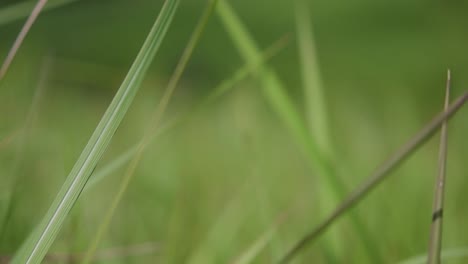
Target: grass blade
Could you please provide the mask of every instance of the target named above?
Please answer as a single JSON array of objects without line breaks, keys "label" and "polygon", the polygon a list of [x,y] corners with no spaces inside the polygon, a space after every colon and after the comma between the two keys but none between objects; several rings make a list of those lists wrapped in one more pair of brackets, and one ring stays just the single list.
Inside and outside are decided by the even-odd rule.
[{"label": "grass blade", "polygon": [[9,229],[10,223],[16,207],[17,198],[19,197],[18,191],[21,184],[22,177],[21,177],[19,172],[23,162],[25,150],[28,144],[28,140],[32,134],[31,132],[40,112],[41,105],[48,83],[47,83],[52,65],[52,58],[44,58],[41,66],[41,70],[34,95],[24,123],[21,128],[18,129],[18,144],[15,153],[15,157],[12,163],[12,167],[10,175],[12,182],[10,188],[10,192],[5,206],[6,208],[2,221],[0,223],[0,246],[3,245],[6,239],[6,234]]},{"label": "grass blade", "polygon": [[38,0],[36,4],[20,32],[10,50],[8,53],[6,58],[0,68],[0,81],[3,79],[16,54],[25,38],[30,29],[40,13],[44,6],[47,2],[47,0]]},{"label": "grass blade", "polygon": [[267,231],[263,234],[239,256],[231,263],[234,264],[248,264],[253,262],[254,260],[273,238],[275,234],[278,230],[281,224],[283,224],[286,219],[287,215],[283,214],[266,230]]},{"label": "grass blade", "polygon": [[449,118],[463,106],[468,99],[468,92],[466,92],[447,108],[447,110],[434,117],[432,121],[421,130],[408,142],[397,151],[385,162],[374,171],[369,178],[359,186],[320,224],[311,232],[307,234],[297,243],[285,255],[280,261],[280,263],[288,263],[298,253],[317,238],[320,235],[336,220],[361,200],[367,194],[372,190],[389,175],[389,173],[399,165],[432,136],[443,122]]},{"label": "grass blade", "polygon": [[315,49],[315,42],[312,33],[312,29],[310,17],[308,10],[308,6],[304,0],[296,0],[296,23],[299,53],[299,57],[301,63],[303,86],[305,98],[306,111],[310,128],[313,133],[322,152],[331,155],[331,142],[329,136],[328,114],[326,108],[326,101],[324,97],[324,88],[322,82]]},{"label": "grass blade", "polygon": [[170,80],[161,100],[154,113],[152,122],[149,125],[143,139],[138,147],[137,151],[130,163],[127,169],[118,191],[105,215],[103,220],[98,228],[96,235],[89,247],[84,262],[89,264],[95,252],[111,221],[115,211],[123,196],[134,174],[143,154],[144,149],[150,142],[155,132],[159,127],[160,122],[175,89],[197,44],[198,43],[216,5],[218,0],[210,0],[193,32]]},{"label": "grass blade", "polygon": [[[447,150],[447,121],[444,121],[441,127],[439,161],[439,167],[438,176],[435,183],[434,199],[432,216],[432,220],[428,256],[428,264],[437,264],[441,263],[441,257],[440,253],[441,249],[442,233],[443,213],[444,195],[446,172]],[[450,83],[451,81],[450,70],[448,70],[447,75],[446,91],[444,103],[444,110],[446,112],[449,105],[450,95]]]},{"label": "grass blade", "polygon": [[[0,26],[10,23],[23,18],[27,17],[36,4],[36,1],[22,1],[22,2],[0,9]],[[42,10],[43,12],[54,9],[73,2],[78,0],[49,0]]]},{"label": "grass blade", "polygon": [[167,0],[134,62],[127,75],[90,139],[48,211],[37,228],[22,246],[13,259],[12,263],[39,263],[47,252],[50,246],[54,240],[69,212],[76,201],[119,125],[130,105],[168,29],[177,8],[179,0]]}]

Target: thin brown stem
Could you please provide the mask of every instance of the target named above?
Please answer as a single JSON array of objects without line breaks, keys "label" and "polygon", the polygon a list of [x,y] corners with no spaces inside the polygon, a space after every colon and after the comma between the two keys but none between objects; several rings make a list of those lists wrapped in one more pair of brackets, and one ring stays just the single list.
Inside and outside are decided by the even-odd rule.
[{"label": "thin brown stem", "polygon": [[[439,155],[438,162],[439,166],[438,171],[438,176],[435,183],[433,208],[432,215],[432,220],[430,237],[428,255],[428,264],[437,264],[441,263],[441,251],[443,212],[444,195],[446,172],[447,148],[447,121],[444,121],[441,126],[440,143]],[[448,70],[444,106],[444,111],[447,111],[450,98],[450,91],[451,81],[450,70]]]},{"label": "thin brown stem", "polygon": [[38,0],[36,5],[31,12],[30,16],[29,16],[11,48],[3,64],[0,69],[0,81],[3,79],[16,54],[30,29],[40,13],[43,8],[47,2],[47,0]]},{"label": "thin brown stem", "polygon": [[421,130],[411,139],[397,151],[385,162],[374,171],[374,173],[351,193],[326,219],[313,230],[296,243],[292,249],[288,251],[285,255],[279,262],[282,263],[287,263],[292,260],[294,256],[316,239],[320,235],[341,216],[354,206],[389,175],[389,173],[399,165],[424,143],[438,130],[439,126],[448,119],[461,108],[468,99],[468,92],[466,92],[461,96],[447,108],[447,110],[437,115]]}]

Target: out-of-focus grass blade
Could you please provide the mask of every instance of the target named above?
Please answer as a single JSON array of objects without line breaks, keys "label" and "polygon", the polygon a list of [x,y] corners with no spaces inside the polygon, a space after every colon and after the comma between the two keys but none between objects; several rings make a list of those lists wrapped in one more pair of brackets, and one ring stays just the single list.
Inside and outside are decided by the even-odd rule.
[{"label": "out-of-focus grass blade", "polygon": [[[302,147],[306,154],[312,167],[319,176],[330,197],[335,204],[346,195],[345,186],[338,176],[337,172],[333,167],[329,156],[322,150],[315,138],[310,134],[305,121],[294,106],[294,104],[287,94],[286,90],[277,75],[269,67],[262,67],[259,71],[258,76],[261,82],[265,95],[273,108],[288,128],[298,144]],[[221,0],[218,6],[218,13],[225,28],[241,55],[247,62],[252,63],[258,58],[259,52],[257,47],[247,30],[228,3],[224,0]],[[357,231],[365,245],[369,245],[364,226],[362,222],[356,215],[352,214],[351,219]],[[371,251],[369,255],[375,260],[376,256]],[[327,117],[321,117],[323,121]]]},{"label": "out-of-focus grass blade", "polygon": [[161,119],[164,114],[166,109],[192,54],[204,31],[218,0],[209,0],[207,5],[190,38],[177,65],[173,74],[171,77],[162,97],[152,117],[152,121],[147,128],[143,139],[139,145],[136,153],[129,165],[117,192],[104,216],[103,220],[99,226],[95,236],[90,245],[83,263],[90,263],[101,240],[108,228],[119,203],[127,189],[129,184],[142,157],[145,147],[149,144],[158,128],[159,128]]},{"label": "out-of-focus grass blade", "polygon": [[286,219],[286,215],[281,215],[266,231],[263,235],[262,235],[250,246],[238,257],[231,264],[248,264],[253,262],[254,260],[266,246],[273,238],[279,227]]},{"label": "out-of-focus grass blade", "polygon": [[321,150],[324,154],[331,155],[332,149],[329,134],[328,115],[326,107],[326,101],[324,95],[324,88],[323,86],[315,48],[315,42],[312,33],[312,28],[310,16],[308,10],[308,6],[304,0],[296,0],[296,35],[298,42],[299,57],[301,65],[303,86],[305,98],[306,112],[310,129],[313,133]]},{"label": "out-of-focus grass blade", "polygon": [[[444,261],[448,260],[457,259],[468,258],[468,247],[463,247],[465,248],[457,248],[442,250],[441,255],[441,260],[445,260]],[[426,253],[418,256],[409,259],[398,262],[398,264],[423,264],[427,263],[427,257]]]},{"label": "out-of-focus grass blade", "polygon": [[[313,160],[321,160],[322,158],[318,150],[316,142],[308,135],[308,131],[304,124],[304,122],[295,108],[293,103],[285,91],[282,84],[279,79],[272,70],[264,66],[259,69],[258,74],[262,84],[265,95],[282,120],[283,120],[299,142],[301,146],[304,146],[306,150]],[[259,60],[260,52],[258,48],[249,35],[239,19],[226,1],[220,0],[217,10],[223,24],[242,56],[247,63],[252,64]]]},{"label": "out-of-focus grass blade", "polygon": [[[206,96],[200,103],[193,106],[191,110],[184,115],[178,117],[172,120],[164,126],[159,129],[152,137],[152,141],[160,135],[164,134],[178,124],[182,123],[210,103],[211,103],[232,89],[237,84],[258,70],[261,65],[267,62],[272,57],[278,53],[288,42],[288,38],[285,36],[274,43],[263,52],[259,61],[257,61],[254,65],[248,64],[241,67],[231,76],[223,81],[213,89],[213,91]],[[139,144],[135,144],[110,162],[94,173],[87,183],[83,192],[86,192],[109,175],[131,160],[131,159],[137,152]]]},{"label": "out-of-focus grass blade", "polygon": [[[438,163],[439,167],[438,175],[435,183],[431,230],[430,235],[428,255],[428,264],[441,264],[441,250],[442,234],[443,212],[446,173],[447,151],[447,120],[442,125],[441,129],[439,157]],[[446,90],[444,104],[444,111],[446,111],[449,105],[450,95],[450,89],[451,81],[450,70],[447,71],[447,76]]]},{"label": "out-of-focus grass blade", "polygon": [[47,86],[47,82],[51,68],[51,58],[45,58],[41,64],[41,70],[34,95],[27,115],[24,123],[18,131],[18,144],[15,153],[15,157],[12,163],[12,169],[10,175],[9,175],[12,182],[10,186],[10,191],[8,199],[5,205],[6,208],[5,213],[2,217],[2,222],[0,222],[0,247],[5,242],[6,236],[5,235],[9,228],[12,217],[16,208],[16,204],[20,185],[21,176],[19,172],[24,158],[24,152],[28,144],[28,139],[30,136],[36,120],[40,111],[41,103]]},{"label": "out-of-focus grass blade", "polygon": [[[31,10],[33,9],[37,2],[38,1],[22,1],[22,2],[9,6],[0,9],[0,26],[7,24],[26,17],[30,14]],[[77,1],[78,0],[49,0],[47,4],[43,7],[43,12],[49,10],[60,7],[67,4]]]},{"label": "out-of-focus grass blade", "polygon": [[25,38],[30,29],[40,13],[47,2],[47,0],[38,0],[37,3],[32,10],[31,13],[25,23],[17,37],[6,57],[0,69],[0,81],[3,79],[16,54]]},{"label": "out-of-focus grass blade", "polygon": [[360,185],[323,221],[314,229],[297,242],[285,255],[279,262],[282,263],[287,263],[303,249],[310,244],[341,216],[348,211],[368,194],[372,190],[388,176],[392,171],[412,154],[421,146],[437,131],[441,124],[451,117],[465,104],[468,99],[468,92],[466,92],[452,103],[447,109],[447,110],[434,117],[431,121],[403,146],[399,149],[387,160],[381,165]]},{"label": "out-of-focus grass blade", "polygon": [[[305,100],[306,112],[309,128],[316,140],[322,154],[336,166],[343,168],[342,162],[336,160],[334,144],[330,138],[330,132],[328,119],[327,102],[325,96],[325,92],[320,72],[313,34],[313,30],[309,10],[309,6],[305,0],[296,0],[296,33],[300,60],[301,64],[303,85]],[[371,235],[368,229],[356,214],[352,214],[351,220],[356,233],[361,240],[369,260],[374,263],[381,263],[382,261],[375,239]],[[321,210],[326,211],[336,205],[343,195],[344,189],[339,191],[327,188],[327,186],[334,188],[334,186],[324,185],[324,187],[318,189],[321,206]],[[339,233],[340,229],[329,236],[334,239],[333,241],[341,241]],[[325,177],[331,175],[321,175]],[[336,170],[332,170],[336,173]]]},{"label": "out-of-focus grass blade", "polygon": [[245,220],[246,215],[252,208],[252,206],[242,204],[242,198],[252,186],[250,182],[246,182],[234,195],[223,207],[222,211],[220,213],[210,226],[210,227],[205,236],[201,241],[201,242],[194,246],[195,249],[191,256],[188,257],[186,263],[191,264],[216,263],[216,253],[222,249],[229,246],[235,239]]},{"label": "out-of-focus grass blade", "polygon": [[168,29],[177,8],[179,0],[167,0],[134,62],[122,84],[83,151],[51,206],[39,225],[15,255],[12,263],[40,263],[50,246],[54,240],[69,212],[76,201],[119,125],[130,105],[142,81],[144,76],[154,57]]}]

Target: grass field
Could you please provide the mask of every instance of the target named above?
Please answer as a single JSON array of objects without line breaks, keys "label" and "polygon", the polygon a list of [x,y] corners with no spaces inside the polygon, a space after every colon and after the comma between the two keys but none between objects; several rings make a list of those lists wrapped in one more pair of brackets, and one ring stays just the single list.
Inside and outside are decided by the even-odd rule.
[{"label": "grass field", "polygon": [[[432,2],[399,0],[386,3],[367,0],[350,1],[276,1],[216,0],[199,1],[49,0],[27,35],[0,84],[0,262],[31,263],[65,263],[277,263],[302,238],[320,224],[354,190],[363,184],[372,172],[443,109],[448,68],[451,72],[451,102],[464,93],[468,85],[468,15],[468,4],[461,1]],[[435,181],[438,173],[439,137],[437,133],[357,204],[330,225],[328,229],[299,252],[291,263],[426,263],[430,233]],[[468,256],[466,192],[468,185],[466,158],[468,154],[468,109],[462,108],[448,124],[447,162],[442,241],[442,263],[467,263]],[[36,1],[1,1],[0,6],[0,64],[6,56]]]}]

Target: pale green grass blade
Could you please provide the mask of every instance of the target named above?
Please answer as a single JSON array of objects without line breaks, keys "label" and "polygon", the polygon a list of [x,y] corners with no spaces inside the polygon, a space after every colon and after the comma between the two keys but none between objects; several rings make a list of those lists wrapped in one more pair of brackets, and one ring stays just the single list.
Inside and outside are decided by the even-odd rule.
[{"label": "pale green grass blade", "polygon": [[[283,37],[269,47],[261,54],[261,58],[254,65],[248,64],[241,67],[231,76],[223,81],[213,89],[213,91],[205,97],[202,101],[191,108],[187,113],[172,120],[167,124],[159,129],[152,137],[150,141],[154,141],[159,136],[166,133],[179,124],[183,123],[209,104],[228,92],[232,89],[239,83],[250,75],[254,73],[265,63],[272,57],[285,47],[288,42],[288,37]],[[105,178],[110,175],[125,164],[130,161],[133,156],[137,153],[139,144],[135,144],[110,162],[94,173],[92,177],[90,178],[83,191],[84,193],[91,189]]]},{"label": "pale green grass blade", "polygon": [[260,253],[274,237],[278,230],[279,226],[286,220],[286,215],[283,215],[268,228],[264,234],[263,234],[238,257],[230,263],[235,264],[247,264],[252,263],[255,259]]},{"label": "pale green grass blade", "polygon": [[[280,117],[287,125],[295,137],[299,142],[301,146],[305,146],[306,150],[313,160],[321,160],[322,158],[318,151],[317,143],[309,137],[307,128],[304,126],[304,122],[295,108],[293,103],[285,91],[278,77],[267,67],[261,67],[259,70],[259,76],[262,83],[263,89],[267,98]],[[259,60],[261,54],[257,46],[250,37],[238,18],[226,1],[221,0],[218,6],[217,10],[223,24],[242,56],[247,63],[252,64]]]},{"label": "pale green grass blade", "polygon": [[[434,191],[434,197],[431,228],[430,234],[428,254],[428,264],[441,264],[441,259],[442,237],[443,209],[445,188],[447,153],[447,120],[442,124],[440,137],[439,158],[438,162],[439,168],[438,175],[436,179]],[[444,102],[444,111],[446,111],[449,105],[450,95],[450,83],[451,81],[450,70],[448,70],[447,75],[446,92]]]},{"label": "pale green grass blade", "polygon": [[31,130],[34,126],[35,121],[37,119],[40,112],[41,102],[48,84],[47,82],[51,68],[51,58],[45,58],[41,64],[41,70],[34,95],[24,123],[18,131],[18,144],[15,153],[15,157],[12,163],[12,168],[9,176],[12,182],[10,187],[10,191],[6,205],[6,212],[2,217],[2,221],[0,224],[0,247],[6,241],[5,233],[8,231],[12,217],[16,208],[16,201],[18,197],[18,192],[20,181],[22,178],[19,172],[23,164],[24,153],[31,135]]},{"label": "pale green grass blade", "polygon": [[[28,16],[35,5],[36,5],[37,1],[22,1],[22,2],[0,9],[0,26],[13,22],[17,20],[22,19]],[[74,2],[78,0],[49,0],[47,4],[44,6],[43,11],[51,10],[65,5]]]},{"label": "pale green grass blade", "polygon": [[[313,163],[314,167],[320,175],[326,175],[330,174],[331,167],[326,164],[325,158],[321,153],[315,140],[310,135],[304,121],[295,107],[294,104],[287,94],[283,85],[276,74],[269,67],[261,67],[258,74],[266,97],[283,122],[284,122],[300,146],[303,147],[308,156]],[[217,10],[224,27],[244,59],[248,63],[252,64],[259,60],[260,53],[258,48],[242,23],[228,3],[224,0],[220,0]]]},{"label": "pale green grass blade", "polygon": [[301,68],[307,118],[310,129],[313,133],[322,152],[330,157],[333,152],[329,134],[328,114],[326,104],[325,93],[321,76],[315,47],[315,43],[312,32],[312,26],[308,6],[304,0],[296,0],[296,34]]},{"label": "pale green grass blade", "polygon": [[434,118],[403,146],[396,151],[390,158],[383,163],[363,182],[323,221],[314,229],[301,238],[284,256],[279,263],[288,263],[302,250],[312,243],[340,217],[350,210],[381,182],[399,165],[409,157],[430,138],[438,130],[442,123],[451,117],[465,104],[468,99],[468,92],[466,92],[458,98],[443,112],[434,117]]},{"label": "pale green grass blade", "polygon": [[38,0],[37,3],[32,10],[31,13],[22,28],[6,57],[0,69],[0,81],[3,79],[7,71],[25,38],[27,34],[36,20],[38,16],[41,12],[44,6],[47,2],[47,0]]},{"label": "pale green grass blade", "polygon": [[150,65],[166,33],[174,15],[179,1],[175,0],[167,0],[134,62],[122,84],[76,163],[48,211],[37,228],[27,240],[14,257],[12,263],[40,263],[58,233],[73,205],[76,201],[119,125],[130,105],[140,85],[147,70]]},{"label": "pale green grass blade", "polygon": [[[467,258],[468,260],[468,248],[464,247],[465,248],[457,248],[442,250],[441,255],[441,260],[446,261],[456,259],[460,259]],[[426,253],[418,256],[409,259],[398,262],[398,264],[423,264],[427,263],[427,257]]]},{"label": "pale green grass blade", "polygon": [[[296,32],[302,76],[306,110],[307,119],[310,131],[316,139],[322,155],[326,156],[328,160],[333,161],[336,166],[341,166],[342,171],[347,171],[336,157],[334,145],[330,138],[330,132],[326,96],[320,72],[315,43],[313,35],[313,29],[309,10],[309,6],[305,0],[296,0]],[[361,240],[370,261],[374,263],[381,263],[382,261],[375,239],[371,235],[368,229],[356,214],[352,214],[351,220],[357,234]],[[337,196],[329,198],[331,193],[335,192],[342,196],[344,189],[339,193],[333,190],[326,188],[318,188],[318,192],[324,212],[335,205]],[[335,247],[338,247],[341,240],[339,230],[333,230],[329,236],[335,243]],[[331,200],[328,202],[323,200]]]},{"label": "pale green grass blade", "polygon": [[145,148],[151,141],[160,124],[161,119],[165,112],[174,91],[175,90],[192,54],[204,31],[218,0],[210,0],[207,5],[186,46],[173,74],[170,79],[167,87],[153,115],[153,119],[147,128],[143,139],[138,147],[137,152],[131,161],[129,165],[119,188],[109,208],[106,212],[93,240],[90,245],[83,263],[90,263],[100,242],[105,234],[110,224],[114,214],[123,196],[126,191],[131,180],[135,174],[135,171],[143,155],[143,152]]},{"label": "pale green grass blade", "polygon": [[244,221],[247,221],[245,215],[248,211],[252,210],[252,206],[247,206],[242,203],[242,198],[252,186],[250,182],[246,182],[234,195],[231,199],[227,201],[222,210],[215,220],[210,224],[210,228],[201,242],[194,246],[194,251],[191,256],[188,257],[186,263],[191,264],[195,264],[214,263],[216,255],[215,253],[221,248],[225,247],[234,241]]}]

